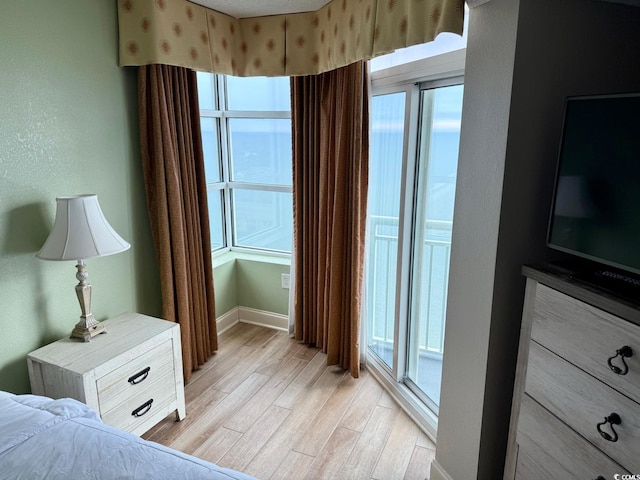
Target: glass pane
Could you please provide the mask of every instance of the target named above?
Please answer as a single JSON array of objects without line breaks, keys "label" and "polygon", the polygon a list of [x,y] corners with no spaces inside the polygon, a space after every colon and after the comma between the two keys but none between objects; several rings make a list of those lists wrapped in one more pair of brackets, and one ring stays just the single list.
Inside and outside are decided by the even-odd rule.
[{"label": "glass pane", "polygon": [[227,76],[227,88],[228,110],[267,111],[290,111],[290,82],[289,77],[239,77]]},{"label": "glass pane", "polygon": [[367,220],[368,237],[367,254],[367,304],[366,308],[367,324],[367,347],[392,369],[393,363],[393,354],[395,335],[396,288],[399,220],[402,172],[405,102],[405,92],[372,97],[368,207]]},{"label": "glass pane", "polygon": [[199,103],[199,109],[215,109],[215,100],[213,87],[214,81],[214,74],[203,72],[197,72],[197,83]]},{"label": "glass pane", "polygon": [[293,202],[291,193],[274,192],[253,190],[235,189],[233,193],[234,246],[250,247],[291,252],[293,228]]},{"label": "glass pane", "polygon": [[229,119],[232,181],[252,182],[282,185],[292,185],[292,152],[291,121],[287,119]]},{"label": "glass pane", "polygon": [[217,118],[201,117],[201,128],[205,166],[205,177],[207,183],[213,183],[221,181],[220,155]]},{"label": "glass pane", "polygon": [[460,133],[463,86],[459,85],[421,92],[421,125],[415,235],[411,315],[409,333],[408,377],[438,408],[440,396],[448,279]]},{"label": "glass pane", "polygon": [[223,217],[224,219],[222,204],[222,191],[218,189],[208,188],[208,206],[210,227],[211,243],[211,250],[221,249],[224,245],[224,226]]}]

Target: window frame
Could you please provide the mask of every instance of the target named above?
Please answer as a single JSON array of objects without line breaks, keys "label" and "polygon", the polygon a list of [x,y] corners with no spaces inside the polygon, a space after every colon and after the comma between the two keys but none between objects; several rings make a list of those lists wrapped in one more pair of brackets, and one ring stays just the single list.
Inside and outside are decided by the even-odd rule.
[{"label": "window frame", "polygon": [[206,182],[208,198],[212,191],[221,191],[222,199],[221,204],[223,225],[222,240],[223,246],[211,250],[215,257],[231,251],[260,254],[290,258],[292,252],[255,247],[251,247],[236,245],[236,234],[234,226],[235,218],[233,204],[233,191],[238,190],[247,190],[268,192],[293,193],[293,185],[281,185],[257,182],[235,181],[231,179],[232,164],[230,120],[235,119],[263,119],[267,120],[280,119],[291,119],[291,111],[277,110],[227,110],[228,96],[227,76],[211,73],[212,79],[211,85],[214,108],[199,108],[200,118],[213,118],[217,126],[217,142],[220,182]]}]

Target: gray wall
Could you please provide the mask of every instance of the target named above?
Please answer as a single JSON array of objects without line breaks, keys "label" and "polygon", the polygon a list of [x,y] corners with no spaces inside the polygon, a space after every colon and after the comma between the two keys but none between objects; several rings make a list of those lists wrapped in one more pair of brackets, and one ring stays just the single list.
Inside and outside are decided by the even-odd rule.
[{"label": "gray wall", "polygon": [[456,202],[442,392],[435,471],[442,470],[455,480],[501,478],[504,459],[524,289],[520,268],[523,263],[543,262],[547,257],[545,242],[565,96],[640,90],[640,69],[637,57],[640,45],[640,8],[589,0],[494,0],[471,11],[466,66],[460,164]]}]

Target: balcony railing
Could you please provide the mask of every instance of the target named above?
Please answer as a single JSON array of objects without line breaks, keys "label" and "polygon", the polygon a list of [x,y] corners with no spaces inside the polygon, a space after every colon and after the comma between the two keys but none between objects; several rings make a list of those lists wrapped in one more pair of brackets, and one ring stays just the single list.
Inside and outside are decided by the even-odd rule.
[{"label": "balcony railing", "polygon": [[[420,288],[414,288],[412,314],[414,323],[412,330],[417,335],[419,351],[439,354],[443,352],[446,305],[451,239],[452,221],[427,220],[425,224],[424,240],[422,248],[415,248],[415,260],[419,267],[414,271],[413,282],[419,282]],[[370,246],[369,250],[368,275],[367,314],[369,318],[370,337],[377,345],[386,344],[392,345],[394,338],[396,271],[398,244],[398,217],[369,216]]]}]

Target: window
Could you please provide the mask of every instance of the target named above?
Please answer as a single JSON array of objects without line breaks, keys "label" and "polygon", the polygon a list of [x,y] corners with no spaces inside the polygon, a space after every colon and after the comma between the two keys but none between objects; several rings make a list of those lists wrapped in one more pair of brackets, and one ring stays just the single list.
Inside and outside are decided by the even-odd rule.
[{"label": "window", "polygon": [[292,205],[292,156],[289,81],[288,77],[257,77],[241,78],[198,72],[198,85],[206,179],[208,194],[212,250],[247,249],[286,253],[291,253],[293,216]]}]

